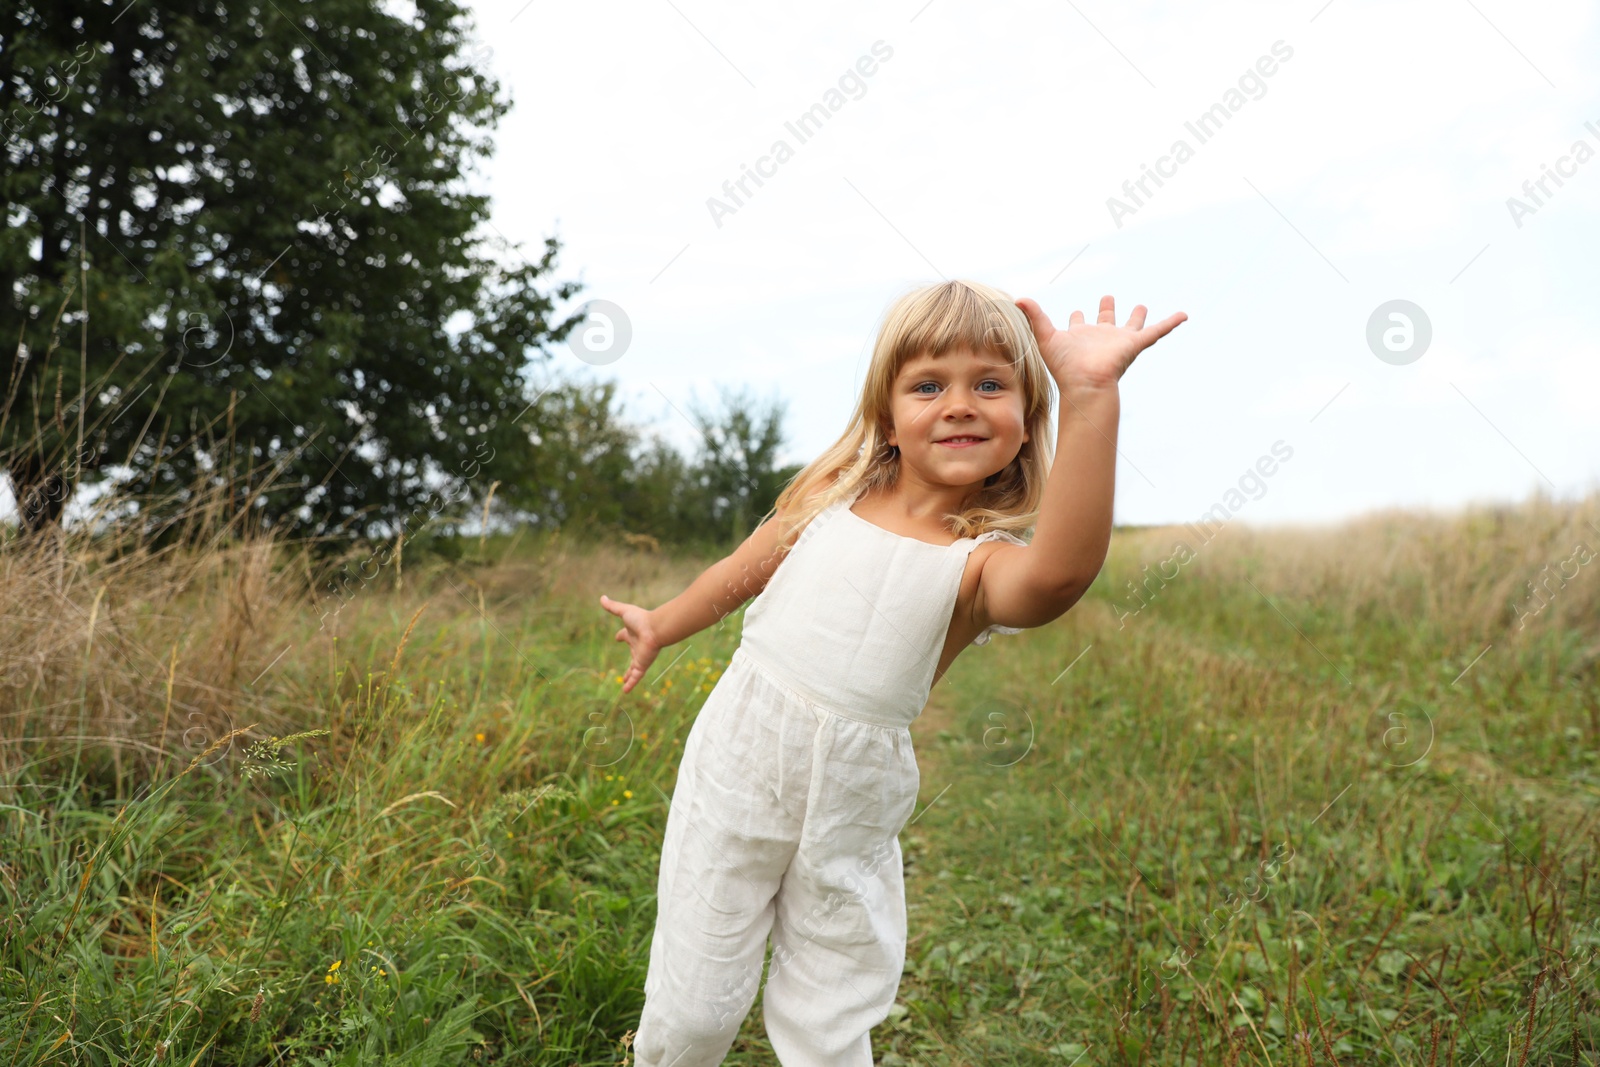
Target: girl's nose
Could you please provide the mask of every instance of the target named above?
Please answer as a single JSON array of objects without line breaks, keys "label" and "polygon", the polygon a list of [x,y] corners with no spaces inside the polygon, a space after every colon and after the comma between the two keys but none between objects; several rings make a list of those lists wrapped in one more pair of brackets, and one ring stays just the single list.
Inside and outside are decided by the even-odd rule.
[{"label": "girl's nose", "polygon": [[945,415],[952,415],[972,413],[976,410],[974,402],[970,395],[958,389],[947,390],[946,396]]}]

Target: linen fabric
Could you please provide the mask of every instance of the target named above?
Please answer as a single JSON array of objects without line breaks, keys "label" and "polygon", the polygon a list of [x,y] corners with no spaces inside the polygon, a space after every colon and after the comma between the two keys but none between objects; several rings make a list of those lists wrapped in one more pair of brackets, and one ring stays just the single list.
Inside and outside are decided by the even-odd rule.
[{"label": "linen fabric", "polygon": [[[769,936],[772,944],[762,1015],[770,1043],[783,1067],[872,1067],[870,1029],[885,1019],[896,995],[906,950],[906,912],[898,836],[915,806],[920,779],[908,727],[926,703],[970,551],[988,539],[1027,543],[1002,530],[940,546],[886,531],[849,511],[859,493],[820,512],[803,530],[761,594],[746,608],[741,644],[706,700],[684,745],[664,836],[643,1012],[633,1044],[637,1067],[708,1067],[722,1062],[756,996]],[[992,632],[1019,633],[1020,629],[991,625],[973,644],[986,644]]]}]

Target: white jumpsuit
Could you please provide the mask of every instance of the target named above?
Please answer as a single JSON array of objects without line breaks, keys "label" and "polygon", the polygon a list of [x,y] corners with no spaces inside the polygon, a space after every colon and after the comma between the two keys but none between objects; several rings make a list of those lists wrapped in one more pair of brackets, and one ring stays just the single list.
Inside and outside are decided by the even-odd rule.
[{"label": "white jumpsuit", "polygon": [[[920,781],[908,726],[927,701],[968,556],[975,545],[998,538],[1026,543],[1002,530],[940,546],[890,532],[850,512],[853,496],[822,511],[805,527],[761,594],[746,609],[740,646],[701,709],[685,743],[664,836],[658,882],[658,910],[644,989],[646,1000],[633,1045],[638,1067],[707,1067],[721,1063],[756,997],[769,933],[773,949],[763,1001],[765,1030],[783,1067],[872,1067],[870,1029],[886,1017],[898,990],[907,938],[899,833],[913,811]],[[973,642],[987,644],[991,632],[1020,632],[996,624]]]}]

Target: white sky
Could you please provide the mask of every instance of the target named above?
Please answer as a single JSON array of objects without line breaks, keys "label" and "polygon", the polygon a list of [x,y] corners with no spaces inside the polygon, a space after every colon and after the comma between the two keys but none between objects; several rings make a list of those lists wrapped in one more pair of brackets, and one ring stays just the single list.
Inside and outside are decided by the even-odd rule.
[{"label": "white sky", "polygon": [[[1294,452],[1237,516],[1244,523],[1331,520],[1390,505],[1450,509],[1472,501],[1581,496],[1600,489],[1600,97],[1596,6],[1567,0],[1531,7],[1502,0],[1264,4],[859,2],[762,7],[709,0],[571,4],[542,0],[477,1],[477,32],[516,105],[497,131],[498,154],[486,169],[497,230],[535,253],[548,233],[564,242],[559,275],[626,309],[634,338],[619,361],[592,367],[561,346],[557,365],[577,376],[618,379],[627,413],[690,447],[689,401],[715,402],[719,383],[788,398],[789,462],[808,461],[838,436],[853,405],[881,313],[906,285],[966,276],[1039,301],[1058,324],[1114,294],[1120,317],[1142,302],[1154,321],[1182,309],[1190,320],[1141,356],[1124,377],[1116,517],[1121,524],[1194,520],[1280,440]],[[1381,362],[1366,345],[1366,322],[1377,305],[1401,297],[1422,306],[1433,324],[1432,346],[1407,366]],[[817,101],[880,40],[894,52],[804,144],[784,127]],[[1185,130],[1281,40],[1293,53],[1206,143]],[[1119,229],[1106,201],[1182,137],[1194,152]],[[782,137],[795,153],[719,227],[705,203]],[[1579,165],[1518,228],[1505,202],[1583,139],[1597,156]]]},{"label": "white sky", "polygon": [[[548,233],[564,242],[558,275],[586,283],[579,300],[613,300],[631,317],[633,342],[617,362],[592,367],[560,345],[556,365],[571,375],[619,380],[626,415],[691,448],[690,402],[714,403],[719,384],[787,398],[788,462],[807,462],[838,436],[855,401],[880,315],[905,286],[965,276],[1038,300],[1059,325],[1111,292],[1120,314],[1143,302],[1153,322],[1182,309],[1190,320],[1141,356],[1124,378],[1116,518],[1121,524],[1195,520],[1279,442],[1294,452],[1237,515],[1244,524],[1332,520],[1387,506],[1452,509],[1470,501],[1579,497],[1600,489],[1600,92],[1600,13],[1580,0],[1521,6],[1508,0],[1163,4],[855,0],[768,8],[716,0],[636,0],[575,4],[541,0],[477,0],[477,38],[514,102],[479,181],[494,194],[493,228],[537,255]],[[1379,304],[1402,297],[1421,306],[1432,321],[1432,346],[1407,366],[1381,362],[1366,345],[1366,321]],[[879,42],[893,53],[805,144],[784,127],[830,91]],[[1119,228],[1106,203],[1182,137],[1194,152]],[[719,227],[706,203],[782,138],[795,153]],[[1280,43],[1275,70],[1204,144],[1187,128]],[[1569,177],[1516,225],[1506,201],[1566,155]],[[1596,156],[1577,166],[1569,154],[1580,139]]]}]

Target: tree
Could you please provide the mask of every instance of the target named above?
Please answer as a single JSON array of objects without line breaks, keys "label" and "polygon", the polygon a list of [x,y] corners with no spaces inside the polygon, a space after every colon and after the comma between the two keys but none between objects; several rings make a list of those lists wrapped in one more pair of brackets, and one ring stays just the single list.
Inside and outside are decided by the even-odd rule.
[{"label": "tree", "polygon": [[534,445],[516,421],[528,403],[529,360],[575,325],[551,319],[556,302],[579,291],[575,282],[539,289],[560,247],[548,237],[542,255],[504,267],[493,254],[508,251],[478,236],[489,200],[466,189],[466,171],[493,147],[487,132],[511,105],[468,49],[466,15],[454,0],[419,0],[407,15],[378,0],[46,4],[17,0],[0,23],[0,108],[6,130],[5,233],[0,239],[0,334],[17,352],[0,363],[0,451],[27,528],[57,522],[68,491],[126,463],[140,488],[174,495],[240,462],[251,485],[273,478],[292,489],[251,501],[262,521],[311,533],[392,531],[436,494],[518,478],[533,466]]},{"label": "tree", "polygon": [[800,467],[775,468],[774,460],[783,438],[779,403],[762,410],[747,395],[724,392],[721,411],[709,411],[692,403],[689,419],[699,436],[693,459],[684,455],[651,425],[626,418],[617,399],[616,381],[551,380],[522,421],[535,437],[540,457],[539,469],[526,480],[502,486],[496,496],[503,518],[611,535],[647,535],[659,542],[698,552],[723,550],[743,539]]},{"label": "tree", "polygon": [[757,519],[772,507],[785,484],[798,469],[778,469],[775,460],[783,441],[781,424],[785,407],[775,400],[762,411],[743,389],[736,393],[723,389],[721,393],[724,412],[720,415],[693,404],[691,415],[702,440],[697,463],[700,483],[709,498],[707,509],[716,523],[727,529],[732,542],[740,542],[754,529]]},{"label": "tree", "polygon": [[527,477],[501,487],[500,496],[507,510],[517,511],[519,518],[541,527],[570,525],[587,530],[622,524],[623,506],[619,491],[626,483],[634,463],[632,452],[637,442],[638,432],[622,420],[616,406],[616,381],[554,380],[543,389],[523,420],[538,449],[539,464]]}]

